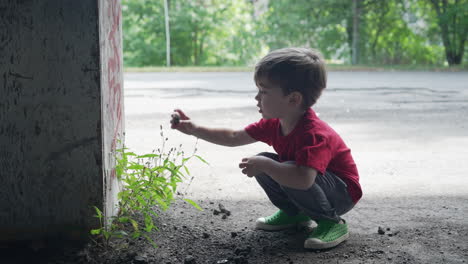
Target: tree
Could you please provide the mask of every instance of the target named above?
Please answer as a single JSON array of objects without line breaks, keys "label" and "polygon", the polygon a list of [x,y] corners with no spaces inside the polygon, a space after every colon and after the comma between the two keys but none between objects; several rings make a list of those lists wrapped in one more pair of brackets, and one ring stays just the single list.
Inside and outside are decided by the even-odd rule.
[{"label": "tree", "polygon": [[449,65],[458,65],[462,62],[468,31],[468,0],[428,0],[435,13],[436,13],[437,23],[439,27],[442,40],[445,50],[446,58]]},{"label": "tree", "polygon": [[346,19],[351,17],[351,5],[349,0],[332,0],[328,1],[312,0],[276,0],[269,2],[268,10],[264,13],[260,19],[262,26],[260,33],[270,49],[275,49],[287,46],[304,46],[318,48],[327,58],[334,57],[340,58],[348,55],[349,46],[347,42],[349,35],[346,28]]},{"label": "tree", "polygon": [[253,3],[249,0],[173,0],[167,1],[170,20],[170,57],[166,56],[169,49],[165,32],[165,15],[164,0],[122,0],[124,49],[124,63],[128,66],[173,65],[185,66],[190,65],[243,65],[257,55],[260,48],[260,42],[255,37],[253,22]]}]

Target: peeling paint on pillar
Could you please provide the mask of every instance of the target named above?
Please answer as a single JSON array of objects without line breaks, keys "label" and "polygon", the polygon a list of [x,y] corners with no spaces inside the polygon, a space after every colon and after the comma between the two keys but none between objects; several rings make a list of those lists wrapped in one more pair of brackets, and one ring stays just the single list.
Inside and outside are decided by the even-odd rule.
[{"label": "peeling paint on pillar", "polygon": [[104,164],[104,183],[106,204],[105,213],[108,217],[117,213],[116,206],[117,199],[116,195],[120,188],[115,171],[115,149],[121,147],[124,139],[123,130],[124,123],[123,96],[123,81],[122,64],[123,66],[122,51],[121,6],[119,0],[99,0],[100,34],[101,66],[101,85],[106,88],[102,90],[102,117],[105,121],[103,124],[103,153],[106,153],[103,158]]},{"label": "peeling paint on pillar", "polygon": [[92,205],[103,208],[108,215],[112,215],[118,189],[118,184],[113,173],[114,161],[111,153],[119,146],[117,139],[122,135],[124,127],[123,108],[120,1],[70,0],[31,1],[0,0],[0,240],[18,240],[63,237],[70,239],[86,237],[89,229],[97,224]]}]

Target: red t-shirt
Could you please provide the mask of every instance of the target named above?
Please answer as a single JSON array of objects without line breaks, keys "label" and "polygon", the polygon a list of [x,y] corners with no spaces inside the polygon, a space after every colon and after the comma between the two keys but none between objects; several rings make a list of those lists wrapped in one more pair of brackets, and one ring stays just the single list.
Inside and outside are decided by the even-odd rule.
[{"label": "red t-shirt", "polygon": [[295,161],[297,165],[305,166],[313,168],[323,174],[326,170],[330,171],[342,179],[347,185],[348,191],[355,204],[362,196],[362,190],[359,181],[359,174],[355,163],[352,157],[351,152],[342,139],[328,124],[318,118],[314,111],[310,108],[292,131],[287,136],[283,136],[281,132],[280,123],[279,119],[262,119],[255,123],[249,125],[244,129],[250,136],[256,140],[264,142],[273,147],[279,156],[280,162],[289,161]]}]

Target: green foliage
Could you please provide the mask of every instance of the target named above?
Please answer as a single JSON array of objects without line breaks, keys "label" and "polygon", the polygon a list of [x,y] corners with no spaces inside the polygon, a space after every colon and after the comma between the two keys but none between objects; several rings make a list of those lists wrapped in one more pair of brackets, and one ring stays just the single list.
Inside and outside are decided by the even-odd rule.
[{"label": "green foliage", "polygon": [[271,1],[267,11],[261,16],[259,21],[262,25],[260,31],[267,44],[271,49],[275,49],[290,46],[301,46],[314,47],[318,49],[323,53],[325,57],[334,57],[341,58],[346,55],[344,48],[347,44],[346,19],[349,15],[350,1],[338,0],[329,1],[311,0],[279,0],[277,1]]},{"label": "green foliage", "polygon": [[446,59],[449,65],[457,65],[463,63],[463,55],[468,46],[466,42],[468,35],[468,0],[420,0],[415,2],[419,8],[427,11],[421,15],[432,31],[428,37],[432,37],[435,33],[442,43]]},{"label": "green foliage", "polygon": [[389,64],[443,64],[444,59],[443,54],[443,49],[438,45],[431,45],[424,36],[421,27],[416,24],[422,22],[416,11],[414,4],[408,1],[374,1],[366,1],[365,11],[363,15],[361,36],[368,41],[361,43],[361,62],[366,63]]},{"label": "green foliage", "polygon": [[[91,230],[91,235],[98,237],[105,246],[108,246],[109,240],[113,237],[121,238],[127,236],[134,239],[143,236],[153,245],[156,245],[147,234],[157,230],[152,217],[158,217],[154,207],[164,210],[168,209],[176,194],[178,185],[190,174],[187,164],[192,158],[196,158],[202,162],[208,164],[204,159],[195,154],[196,149],[190,156],[186,157],[181,145],[177,148],[172,148],[166,152],[165,145],[168,139],[164,137],[161,126],[161,136],[163,139],[162,148],[147,154],[139,155],[130,151],[126,147],[116,150],[116,173],[119,180],[122,184],[122,189],[118,194],[118,214],[111,218],[106,224],[104,215],[99,208],[94,207],[96,213],[95,217],[99,218],[100,227],[96,229]],[[192,205],[197,209],[202,210],[194,201],[185,198],[183,200]],[[143,216],[143,225],[139,225],[135,217],[137,215]],[[125,227],[130,227],[132,232],[127,234]]]},{"label": "green foliage", "polygon": [[[229,0],[169,0],[169,7],[171,42],[171,60],[173,66],[251,66],[270,50],[290,46],[303,46],[315,48],[321,51],[327,59],[340,60],[350,63],[353,34],[353,12],[351,0],[277,0],[273,1]],[[447,60],[451,65],[463,61],[463,53],[467,48],[466,41],[468,26],[468,0],[358,0],[360,11],[358,61],[365,64],[418,65],[443,65]],[[166,66],[166,42],[163,0],[122,0],[123,14],[124,60],[126,66]]]},{"label": "green foliage", "polygon": [[[242,65],[253,58],[259,49],[259,43],[255,38],[255,32],[253,32],[253,4],[249,1],[211,0],[169,0],[169,9],[171,45],[170,55],[172,64],[177,66],[204,65]],[[162,0],[122,0],[123,19],[124,61],[127,66],[149,66],[166,65],[166,41],[164,21],[164,6]]]}]

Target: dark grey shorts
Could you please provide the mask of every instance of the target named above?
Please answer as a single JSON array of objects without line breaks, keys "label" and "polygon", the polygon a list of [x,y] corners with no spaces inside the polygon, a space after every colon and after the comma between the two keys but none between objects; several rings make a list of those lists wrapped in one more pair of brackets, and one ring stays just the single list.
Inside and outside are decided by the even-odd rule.
[{"label": "dark grey shorts", "polygon": [[[271,202],[277,207],[281,209],[289,215],[296,215],[301,211],[315,220],[322,219],[332,220],[338,222],[341,220],[340,216],[344,214],[353,208],[354,204],[348,192],[346,183],[333,173],[326,171],[325,174],[318,174],[313,185],[308,190],[300,190],[282,186],[275,181],[268,175],[264,173],[255,176],[256,180],[265,191]],[[278,161],[278,155],[273,153],[265,152],[257,154]],[[294,163],[294,161],[288,161],[288,163]]]}]

